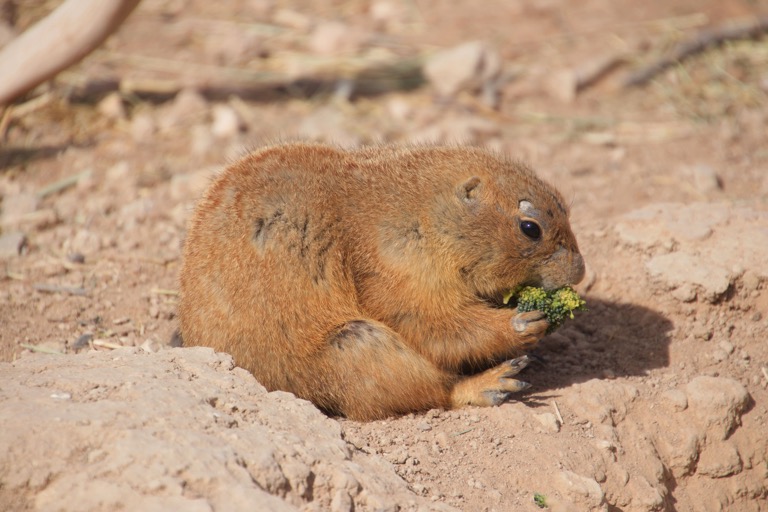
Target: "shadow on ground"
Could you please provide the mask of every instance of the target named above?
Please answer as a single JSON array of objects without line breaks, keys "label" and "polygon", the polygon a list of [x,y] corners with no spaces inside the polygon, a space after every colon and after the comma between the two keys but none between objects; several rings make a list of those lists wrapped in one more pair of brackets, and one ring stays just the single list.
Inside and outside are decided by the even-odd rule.
[{"label": "shadow on ground", "polygon": [[576,314],[576,318],[542,340],[533,353],[543,360],[532,364],[525,370],[522,379],[532,384],[531,392],[564,387],[596,378],[641,376],[654,369],[667,367],[669,363],[670,334],[673,328],[673,323],[659,312],[634,304],[610,302],[592,299],[588,301],[588,311]]}]

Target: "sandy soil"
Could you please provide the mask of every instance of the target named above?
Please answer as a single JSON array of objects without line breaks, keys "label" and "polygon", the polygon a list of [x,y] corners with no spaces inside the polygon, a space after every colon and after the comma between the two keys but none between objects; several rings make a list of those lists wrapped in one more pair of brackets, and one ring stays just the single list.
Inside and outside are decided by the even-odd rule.
[{"label": "sandy soil", "polygon": [[[620,87],[628,73],[657,58],[701,29],[767,11],[765,2],[560,0],[484,3],[437,1],[318,2],[146,0],[104,48],[15,106],[0,125],[0,381],[0,510],[233,510],[493,510],[768,511],[768,150],[768,42],[757,40],[734,41],[682,61],[639,88]],[[326,418],[311,406],[284,393],[268,393],[226,356],[199,349],[167,348],[174,329],[180,248],[190,210],[216,169],[252,148],[279,139],[320,139],[347,146],[381,142],[460,142],[484,145],[527,161],[572,200],[572,225],[589,267],[581,288],[590,309],[542,341],[535,353],[543,360],[524,371],[531,391],[498,408],[437,411],[366,424]],[[26,1],[8,26],[19,31],[56,4]],[[466,53],[439,53],[475,40],[485,41],[479,62]],[[611,64],[603,75],[589,76],[603,63]]]}]

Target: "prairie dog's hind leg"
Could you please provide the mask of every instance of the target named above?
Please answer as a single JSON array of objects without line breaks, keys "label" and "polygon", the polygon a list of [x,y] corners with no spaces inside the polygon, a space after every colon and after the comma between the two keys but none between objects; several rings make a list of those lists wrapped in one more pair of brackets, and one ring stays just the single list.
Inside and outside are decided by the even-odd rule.
[{"label": "prairie dog's hind leg", "polygon": [[414,411],[448,407],[451,378],[405,344],[399,335],[383,324],[369,319],[357,319],[348,321],[328,334],[326,345],[318,356],[317,381],[318,386],[308,390],[310,396],[304,396],[331,413],[337,413],[356,420],[373,420]]},{"label": "prairie dog's hind leg", "polygon": [[525,368],[531,360],[526,355],[504,362],[481,373],[466,378],[456,383],[452,390],[450,400],[452,408],[458,408],[469,405],[482,406],[490,406],[499,405],[506,401],[512,393],[522,391],[529,388],[530,384],[512,378]]}]

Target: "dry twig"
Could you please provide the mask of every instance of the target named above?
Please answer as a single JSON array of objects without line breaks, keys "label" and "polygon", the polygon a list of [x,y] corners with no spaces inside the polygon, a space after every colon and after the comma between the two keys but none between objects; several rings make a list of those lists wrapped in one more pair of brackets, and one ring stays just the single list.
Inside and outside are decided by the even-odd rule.
[{"label": "dry twig", "polygon": [[42,283],[34,284],[34,289],[41,292],[46,293],[66,293],[71,295],[82,296],[88,295],[85,289],[86,288],[78,287],[61,286]]},{"label": "dry twig", "polygon": [[553,405],[556,415],[557,418],[561,425],[564,425],[564,420],[562,416],[556,401],[553,400]]},{"label": "dry twig", "polygon": [[755,38],[768,31],[768,15],[759,18],[727,23],[720,26],[700,31],[691,38],[681,42],[668,54],[630,74],[625,79],[623,84],[625,88],[642,85],[667,68],[691,56],[702,52],[708,48],[722,44],[726,41]]},{"label": "dry twig", "polygon": [[29,344],[22,343],[20,346],[31,351],[40,353],[53,354],[62,354],[62,352],[49,348]]}]

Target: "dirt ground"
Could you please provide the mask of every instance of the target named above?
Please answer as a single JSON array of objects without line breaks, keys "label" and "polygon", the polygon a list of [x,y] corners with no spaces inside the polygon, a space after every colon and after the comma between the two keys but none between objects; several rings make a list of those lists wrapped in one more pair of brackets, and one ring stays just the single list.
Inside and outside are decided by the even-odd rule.
[{"label": "dirt ground", "polygon": [[[626,78],[700,32],[768,13],[767,2],[679,0],[636,2],[625,0],[419,1],[144,0],[116,35],[92,55],[7,111],[0,122],[0,442],[0,508],[6,510],[229,510],[248,507],[266,510],[450,510],[768,511],[768,39],[736,39],[675,62],[640,86],[624,87]],[[580,289],[590,309],[542,341],[535,353],[542,359],[524,372],[531,390],[501,407],[427,413],[369,423],[325,418],[310,405],[284,394],[268,393],[223,355],[167,346],[174,330],[180,250],[190,210],[216,170],[254,147],[284,139],[322,140],[348,147],[374,143],[463,143],[483,145],[527,162],[571,200],[572,224],[589,269]],[[0,14],[0,43],[55,7],[57,2],[31,1]],[[463,51],[445,51],[472,41],[484,41]]]}]

